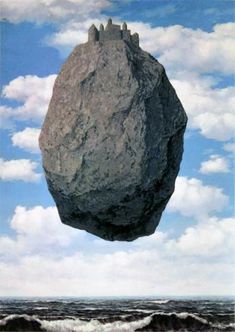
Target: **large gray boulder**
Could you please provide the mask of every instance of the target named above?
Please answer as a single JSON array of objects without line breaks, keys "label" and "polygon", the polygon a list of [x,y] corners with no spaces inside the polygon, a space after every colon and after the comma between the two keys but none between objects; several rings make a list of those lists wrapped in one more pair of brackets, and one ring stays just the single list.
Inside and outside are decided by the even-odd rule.
[{"label": "large gray boulder", "polygon": [[99,32],[92,27],[89,42],[76,47],[63,66],[55,82],[52,97],[39,139],[43,157],[43,164],[49,189],[56,203],[62,223],[85,230],[107,240],[122,240],[131,241],[141,236],[153,234],[160,220],[161,215],[174,190],[175,179],[178,173],[183,151],[183,136],[187,120],[184,110],[174,90],[167,77],[163,66],[154,58],[138,46],[138,35],[128,39],[116,37],[105,40],[103,27],[101,27],[103,38],[99,41]]}]

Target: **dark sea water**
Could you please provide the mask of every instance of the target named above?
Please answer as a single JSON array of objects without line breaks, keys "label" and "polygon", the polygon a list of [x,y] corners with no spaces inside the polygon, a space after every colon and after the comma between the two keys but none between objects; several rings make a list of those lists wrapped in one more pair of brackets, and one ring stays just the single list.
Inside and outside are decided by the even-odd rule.
[{"label": "dark sea water", "polygon": [[234,316],[234,299],[230,298],[196,298],[192,299],[186,298],[140,298],[122,299],[118,298],[94,299],[56,298],[44,298],[24,299],[0,298],[0,331],[48,331],[65,332],[69,331],[94,332],[113,332],[152,331],[156,332],[167,331],[235,331]]}]

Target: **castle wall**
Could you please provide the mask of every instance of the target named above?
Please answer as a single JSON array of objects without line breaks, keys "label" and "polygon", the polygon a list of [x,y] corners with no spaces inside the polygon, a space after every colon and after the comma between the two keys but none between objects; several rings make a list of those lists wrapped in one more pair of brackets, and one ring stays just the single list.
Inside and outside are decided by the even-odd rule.
[{"label": "castle wall", "polygon": [[138,33],[133,33],[135,34],[131,35],[131,41],[134,45],[139,47],[139,37]]},{"label": "castle wall", "polygon": [[99,31],[99,41],[115,40],[119,40],[122,39],[121,36],[121,31],[119,30],[111,30],[109,31]]},{"label": "castle wall", "polygon": [[122,39],[126,40],[130,42],[131,40],[130,34],[130,30],[123,30],[122,33]]},{"label": "castle wall", "polygon": [[133,45],[138,46],[139,46],[139,35],[135,32],[132,36],[130,30],[127,30],[127,26],[124,22],[123,27],[122,31],[120,25],[111,24],[113,23],[110,19],[104,30],[104,28],[102,24],[99,32],[95,26],[96,25],[91,26],[88,32],[88,41],[99,41],[120,40],[125,40],[132,43]]}]

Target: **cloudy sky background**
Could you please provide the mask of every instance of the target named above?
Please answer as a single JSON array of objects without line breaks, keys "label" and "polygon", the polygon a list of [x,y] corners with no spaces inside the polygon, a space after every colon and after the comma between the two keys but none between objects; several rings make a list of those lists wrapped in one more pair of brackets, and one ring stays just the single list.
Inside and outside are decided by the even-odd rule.
[{"label": "cloudy sky background", "polygon": [[[235,91],[233,79],[235,72],[235,47],[234,0],[191,0],[187,1],[153,0],[2,0],[2,86],[0,176],[1,182],[0,295],[44,296],[53,295],[57,296],[156,295],[232,295],[235,289],[234,254],[235,230],[233,214],[233,156],[235,145],[232,140],[235,128]],[[154,235],[138,239],[132,243],[118,242],[110,243],[82,231],[76,230],[62,224],[59,219],[55,205],[47,189],[41,165],[41,158],[37,141],[43,119],[46,113],[54,81],[62,64],[74,46],[87,40],[87,30],[92,23],[106,22],[110,15],[115,22],[126,21],[131,30],[139,33],[141,47],[150,52],[165,66],[168,75],[180,98],[189,117],[188,127],[186,132],[184,157],[176,184],[176,189],[164,213],[159,227]]]}]

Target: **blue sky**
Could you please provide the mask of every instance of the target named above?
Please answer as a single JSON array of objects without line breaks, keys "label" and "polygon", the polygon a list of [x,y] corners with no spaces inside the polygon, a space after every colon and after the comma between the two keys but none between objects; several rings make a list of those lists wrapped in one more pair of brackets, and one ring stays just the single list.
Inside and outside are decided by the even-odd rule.
[{"label": "blue sky", "polygon": [[[83,296],[126,295],[231,295],[234,291],[233,255],[234,251],[233,155],[235,147],[233,140],[235,126],[234,109],[235,35],[234,12],[234,1],[203,1],[101,0],[49,0],[45,1],[3,0],[1,29],[2,39],[2,75],[1,138],[0,174],[1,184],[1,220],[0,253],[1,258],[0,295],[46,296],[51,295]],[[115,22],[126,21],[131,30],[140,34],[140,46],[156,57],[164,66],[170,79],[188,114],[189,122],[185,137],[185,152],[175,190],[155,234],[129,243],[109,243],[85,232],[73,229],[61,224],[53,201],[47,189],[43,174],[37,140],[51,95],[54,80],[67,56],[74,46],[87,41],[87,29],[93,23],[106,22],[110,15]]]}]

